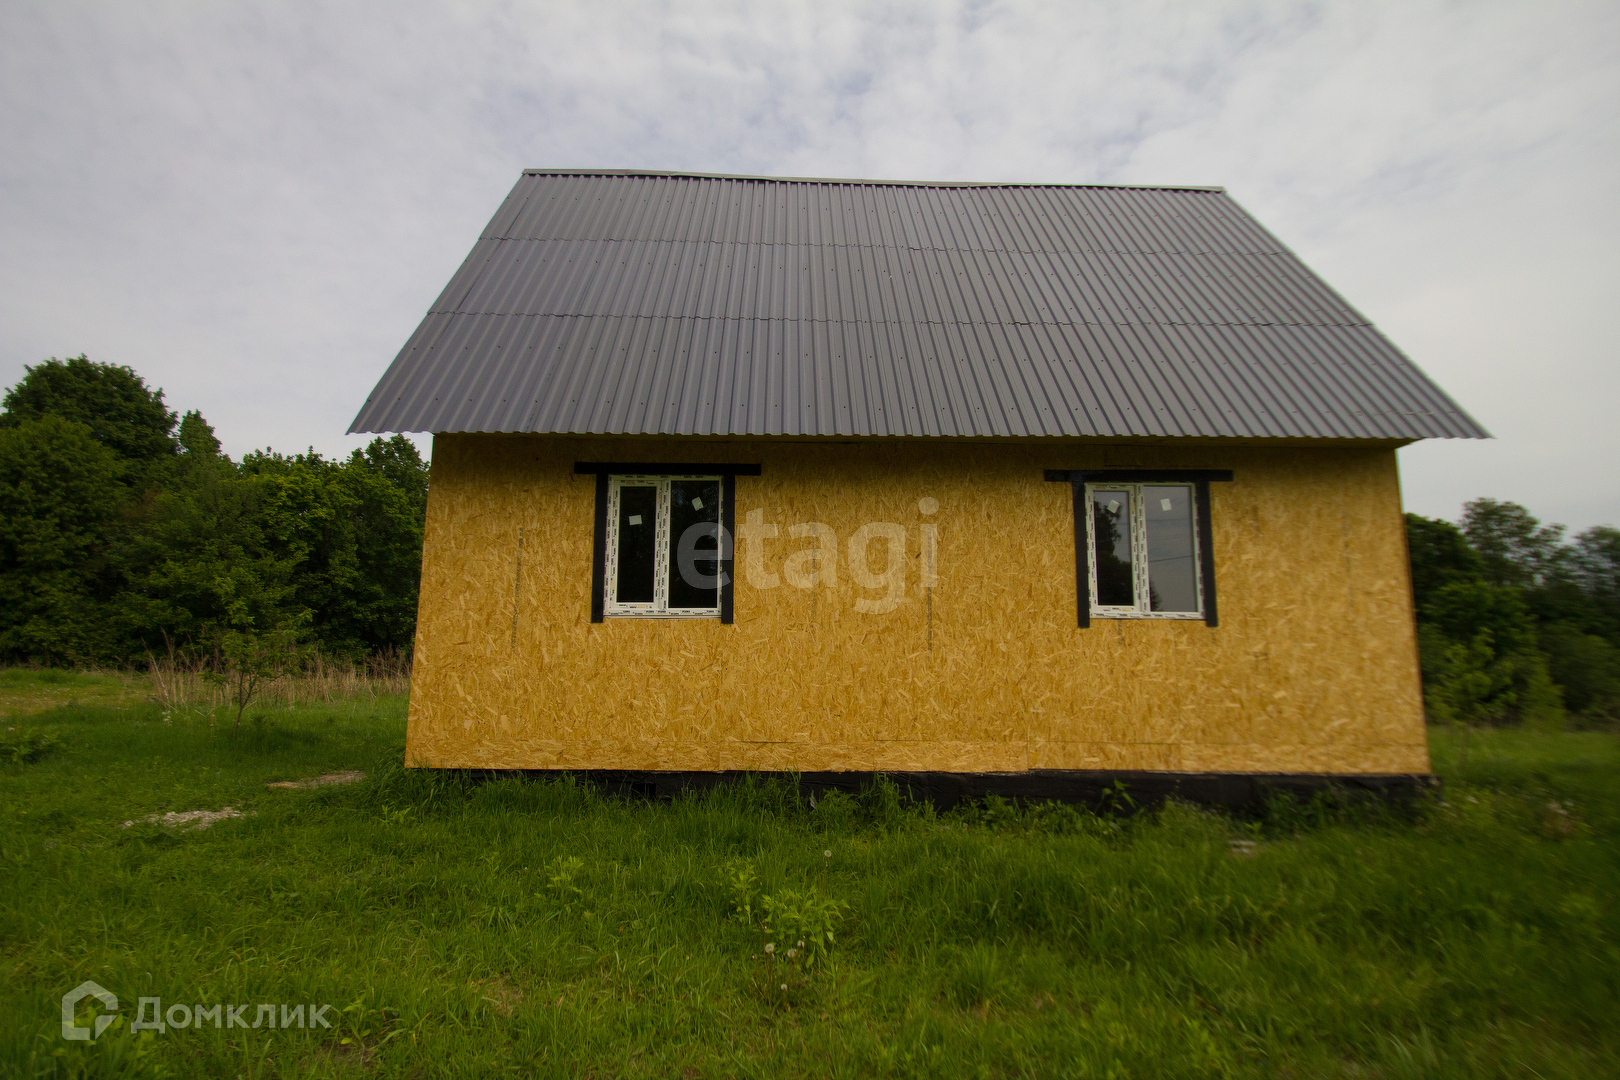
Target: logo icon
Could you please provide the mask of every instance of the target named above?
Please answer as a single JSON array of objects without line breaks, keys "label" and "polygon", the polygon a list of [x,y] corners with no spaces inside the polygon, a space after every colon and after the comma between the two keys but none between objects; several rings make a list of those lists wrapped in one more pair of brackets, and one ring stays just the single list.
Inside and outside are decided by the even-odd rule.
[{"label": "logo icon", "polygon": [[[109,991],[92,981],[86,981],[62,997],[62,1037],[67,1040],[90,1041],[100,1036],[116,1020],[112,1013],[119,1008],[118,998]],[[91,1028],[78,1026],[75,1021],[75,1014],[78,1003],[88,997],[94,997],[107,1011],[95,1017],[93,1033]]]}]

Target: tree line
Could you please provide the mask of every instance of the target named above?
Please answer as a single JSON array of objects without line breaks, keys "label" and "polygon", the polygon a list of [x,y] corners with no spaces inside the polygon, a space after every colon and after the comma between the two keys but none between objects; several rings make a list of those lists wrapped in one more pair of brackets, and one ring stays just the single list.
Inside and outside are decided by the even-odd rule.
[{"label": "tree line", "polygon": [[[396,434],[336,461],[311,451],[287,456],[266,448],[233,462],[198,411],[179,415],[129,367],[93,362],[82,356],[35,365],[5,394],[0,412],[0,661],[55,665],[138,665],[156,656],[183,656],[241,670],[266,641],[317,648],[330,657],[356,660],[382,651],[409,651],[414,635],[428,471],[411,442]],[[1598,525],[1567,541],[1561,525],[1544,525],[1518,504],[1481,498],[1465,505],[1461,524],[1406,515],[1426,707],[1433,721],[1610,723],[1620,718],[1620,529]]]},{"label": "tree line", "polygon": [[1524,721],[1557,726],[1572,718],[1580,725],[1606,726],[1620,719],[1620,529],[1596,525],[1566,542],[1564,525],[1543,524],[1519,504],[1483,498],[1465,504],[1461,524],[1407,514],[1407,528],[1426,708],[1430,721],[1501,724]]},{"label": "tree line", "polygon": [[266,448],[233,461],[199,411],[178,414],[129,367],[92,362],[83,356],[34,365],[4,396],[0,417],[0,660],[51,665],[138,665],[165,656],[227,666],[227,652],[240,658],[251,644],[276,639],[346,660],[410,647],[414,634],[428,470],[409,439],[380,439],[340,461],[309,451],[288,456]]}]

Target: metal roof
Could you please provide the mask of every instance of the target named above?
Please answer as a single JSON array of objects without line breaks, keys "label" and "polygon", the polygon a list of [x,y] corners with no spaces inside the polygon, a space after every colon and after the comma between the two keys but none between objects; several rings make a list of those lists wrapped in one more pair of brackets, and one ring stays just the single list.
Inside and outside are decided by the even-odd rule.
[{"label": "metal roof", "polygon": [[1219,188],[980,184],[762,178],[619,171],[526,171],[359,413],[350,431],[519,432],[625,434],[891,436],[1169,436],[1351,438],[1490,437],[1370,324]]}]

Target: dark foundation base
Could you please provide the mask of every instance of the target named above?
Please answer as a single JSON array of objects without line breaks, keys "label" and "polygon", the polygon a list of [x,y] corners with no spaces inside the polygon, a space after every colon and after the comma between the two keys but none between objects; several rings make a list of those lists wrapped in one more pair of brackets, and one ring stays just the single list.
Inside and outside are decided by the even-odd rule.
[{"label": "dark foundation base", "polygon": [[649,798],[670,798],[687,791],[701,791],[751,775],[794,781],[807,798],[830,792],[859,793],[879,775],[885,776],[916,801],[929,801],[940,811],[992,795],[1025,803],[1051,800],[1101,811],[1125,812],[1153,807],[1172,797],[1196,804],[1240,812],[1257,809],[1277,793],[1308,802],[1320,792],[1333,792],[1353,800],[1374,798],[1404,804],[1441,785],[1433,774],[1385,774],[1189,773],[1146,771],[1043,770],[1017,773],[902,772],[898,773],[844,772],[767,773],[588,770],[570,773],[531,772],[535,777],[572,775],[616,794]]}]

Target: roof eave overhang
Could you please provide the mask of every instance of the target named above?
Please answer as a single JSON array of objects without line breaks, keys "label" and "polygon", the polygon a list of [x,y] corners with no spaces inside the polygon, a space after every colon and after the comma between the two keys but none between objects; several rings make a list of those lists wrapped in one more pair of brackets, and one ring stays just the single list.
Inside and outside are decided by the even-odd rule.
[{"label": "roof eave overhang", "polygon": [[[990,444],[1061,446],[1106,445],[1207,447],[1334,448],[1396,449],[1424,440],[1419,437],[1387,437],[1365,438],[1338,437],[1182,436],[1132,435],[1116,436],[959,436],[755,434],[716,435],[710,434],[509,432],[437,431],[432,436],[538,439],[553,441],[604,441],[705,443],[766,443],[833,444],[877,443]],[[1482,436],[1448,436],[1443,438],[1478,438]]]}]

